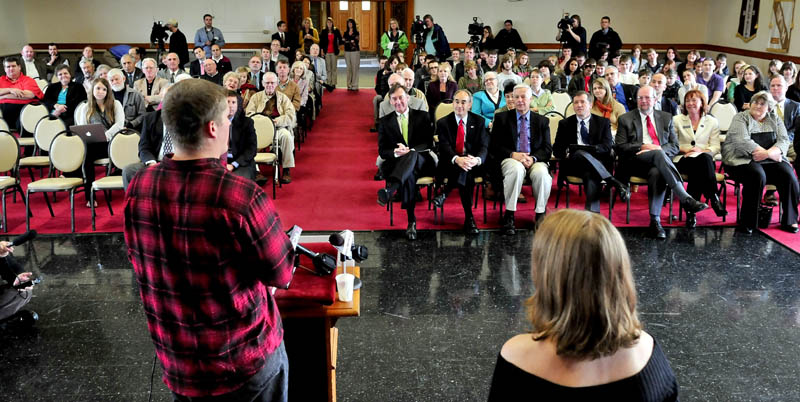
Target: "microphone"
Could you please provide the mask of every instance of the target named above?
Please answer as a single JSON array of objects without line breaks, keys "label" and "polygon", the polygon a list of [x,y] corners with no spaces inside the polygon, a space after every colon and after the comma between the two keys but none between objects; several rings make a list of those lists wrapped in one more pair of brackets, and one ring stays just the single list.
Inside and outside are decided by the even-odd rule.
[{"label": "microphone", "polygon": [[36,230],[30,230],[17,237],[12,240],[10,245],[11,247],[21,245],[32,239],[36,238],[37,234],[38,234]]},{"label": "microphone", "polygon": [[306,248],[297,243],[295,251],[312,259],[314,267],[318,274],[323,275],[329,275],[334,272],[336,265],[335,258],[330,255],[317,253]]},{"label": "microphone", "polygon": [[354,240],[353,232],[349,230],[344,230],[343,232],[331,234],[329,237],[330,244],[334,246],[339,252],[341,256],[342,261],[352,259],[352,248]]}]

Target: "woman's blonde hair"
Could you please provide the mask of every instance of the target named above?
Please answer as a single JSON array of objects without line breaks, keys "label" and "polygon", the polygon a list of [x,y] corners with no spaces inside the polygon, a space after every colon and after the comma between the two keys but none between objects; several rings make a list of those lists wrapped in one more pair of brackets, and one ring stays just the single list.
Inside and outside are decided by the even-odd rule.
[{"label": "woman's blonde hair", "polygon": [[[443,62],[439,63],[439,71],[440,71],[446,67],[448,71],[452,71],[452,68],[449,62],[444,61],[446,62]],[[431,82],[437,82],[439,81],[438,77],[438,73],[435,75],[431,76]],[[448,81],[454,81],[452,75],[448,74]]]},{"label": "woman's blonde hair", "polygon": [[628,253],[625,243],[616,228],[604,216],[586,211],[563,209],[547,217],[537,231],[532,247],[532,274],[535,291],[526,302],[535,340],[551,339],[556,345],[557,355],[580,359],[593,359],[613,354],[619,349],[632,346],[641,334],[642,328],[636,312],[637,297]]},{"label": "woman's blonde hair", "polygon": [[289,75],[292,80],[295,76],[295,69],[300,67],[303,71],[301,78],[304,78],[307,70],[307,68],[304,62],[302,61],[295,61],[292,65],[290,71],[290,75]]},{"label": "woman's blonde hair", "polygon": [[102,85],[106,88],[107,93],[102,103],[103,107],[103,115],[107,121],[113,125],[115,121],[114,117],[115,113],[115,98],[110,85],[106,79],[99,77],[92,82],[92,90],[88,97],[88,104],[86,120],[90,121],[93,115],[100,112],[97,101],[93,94],[95,86]]},{"label": "woman's blonde hair", "polygon": [[598,101],[604,105],[610,105],[613,100],[611,93],[610,85],[606,79],[601,77],[598,77],[592,81],[592,95],[594,95],[593,90],[594,84],[600,84],[605,90],[605,94],[602,99],[594,98]]},{"label": "woman's blonde hair", "polygon": [[310,29],[314,29],[313,19],[312,21],[311,17],[306,17],[303,21],[303,23],[308,22],[309,26],[307,27]]}]

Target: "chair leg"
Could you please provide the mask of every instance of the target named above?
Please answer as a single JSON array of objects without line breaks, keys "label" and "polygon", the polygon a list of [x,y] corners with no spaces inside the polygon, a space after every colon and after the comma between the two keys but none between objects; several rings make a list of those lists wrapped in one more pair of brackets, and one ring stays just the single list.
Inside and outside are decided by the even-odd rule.
[{"label": "chair leg", "polygon": [[[103,190],[107,206],[108,209],[111,216],[113,216],[113,210],[111,204],[111,191],[109,190]],[[94,208],[94,200],[92,203],[92,207]]]},{"label": "chair leg", "polygon": [[[726,185],[723,180],[721,192],[723,196],[722,204],[724,209],[727,211],[727,185]],[[723,223],[726,222],[727,213],[722,218]]]},{"label": "chair leg", "polygon": [[29,191],[30,190],[26,191],[25,199],[26,215],[26,231],[30,230],[30,216],[29,199],[30,195]]},{"label": "chair leg", "polygon": [[613,204],[614,196],[614,192],[615,190],[613,186],[610,186],[609,192],[610,196],[609,201],[609,211],[608,218],[611,223],[612,220]]},{"label": "chair leg", "polygon": [[[626,224],[629,224],[630,222],[630,199],[631,197],[629,196],[627,201],[626,204]],[[630,187],[630,184],[629,185]]]},{"label": "chair leg", "polygon": [[52,218],[53,216],[54,218],[54,213],[50,202],[46,192],[44,192],[43,195],[44,197],[50,213]]},{"label": "chair leg", "polygon": [[555,203],[554,207],[557,208],[558,208],[560,198],[562,187],[561,183],[558,183],[557,188]]},{"label": "chair leg", "polygon": [[[565,204],[567,209],[569,209],[570,205],[570,190],[569,183],[566,183],[565,194]],[[579,186],[579,191],[581,191],[581,186]]]},{"label": "chair leg", "polygon": [[95,198],[96,190],[92,187],[90,191],[90,206],[91,210],[92,230],[95,231],[96,229],[96,218],[95,205],[94,207],[95,202]]},{"label": "chair leg", "polygon": [[[71,220],[71,233],[75,233],[75,218],[74,197],[74,189],[70,189],[70,200]],[[93,207],[93,202],[92,205]]]},{"label": "chair leg", "polygon": [[387,210],[389,211],[390,217],[390,226],[393,226],[393,201],[390,199],[387,205]]},{"label": "chair leg", "polygon": [[4,232],[8,232],[7,224],[6,205],[6,192],[4,189],[2,192],[2,227]]}]

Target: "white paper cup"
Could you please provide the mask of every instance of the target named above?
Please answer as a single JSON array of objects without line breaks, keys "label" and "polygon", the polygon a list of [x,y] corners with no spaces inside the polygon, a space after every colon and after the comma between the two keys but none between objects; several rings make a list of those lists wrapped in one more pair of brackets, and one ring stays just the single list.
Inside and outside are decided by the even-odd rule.
[{"label": "white paper cup", "polygon": [[352,301],[353,295],[354,279],[354,275],[346,273],[336,275],[337,291],[339,300],[345,302]]}]

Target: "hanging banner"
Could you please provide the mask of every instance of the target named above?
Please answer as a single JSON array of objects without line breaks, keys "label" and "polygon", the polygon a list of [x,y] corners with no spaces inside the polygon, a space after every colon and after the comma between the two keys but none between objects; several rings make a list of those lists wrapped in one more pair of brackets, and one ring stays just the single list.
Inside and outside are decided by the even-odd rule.
[{"label": "hanging banner", "polygon": [[779,53],[787,53],[790,45],[791,32],[793,28],[793,20],[795,0],[773,0],[773,15],[770,21],[770,38],[767,51]]},{"label": "hanging banner", "polygon": [[755,38],[758,27],[758,17],[760,0],[742,0],[742,3],[738,30],[736,36],[740,38],[745,42],[748,42]]}]

